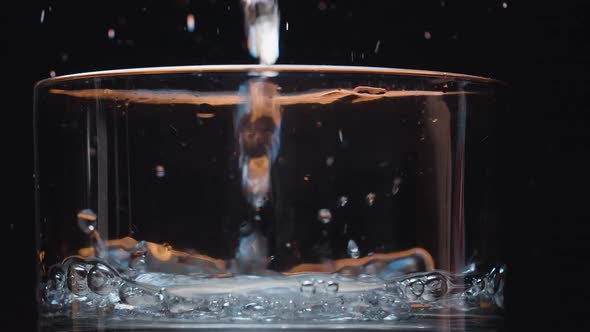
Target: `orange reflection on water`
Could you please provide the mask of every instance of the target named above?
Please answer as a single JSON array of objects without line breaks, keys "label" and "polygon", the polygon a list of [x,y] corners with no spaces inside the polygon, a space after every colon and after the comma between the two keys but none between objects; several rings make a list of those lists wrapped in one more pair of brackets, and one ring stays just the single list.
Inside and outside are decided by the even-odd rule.
[{"label": "orange reflection on water", "polygon": [[[281,274],[288,275],[307,273],[334,273],[346,267],[359,267],[374,261],[389,262],[398,259],[410,257],[420,257],[425,264],[425,268],[427,271],[435,269],[433,257],[425,249],[417,247],[401,251],[386,253],[379,253],[355,259],[349,258],[335,260],[331,260],[321,263],[305,263],[297,265]],[[173,261],[182,264],[182,262],[190,262],[196,260],[209,262],[221,271],[227,271],[228,263],[224,260],[215,258],[202,254],[185,252],[173,249],[167,244],[160,244],[144,241],[152,257],[163,262]],[[105,244],[108,249],[118,249],[126,251],[130,251],[134,249],[139,242],[131,237],[126,237],[119,239],[107,240]],[[79,249],[79,255],[85,258],[95,257],[94,249],[90,247]],[[231,276],[228,274],[222,273],[218,276]]]}]

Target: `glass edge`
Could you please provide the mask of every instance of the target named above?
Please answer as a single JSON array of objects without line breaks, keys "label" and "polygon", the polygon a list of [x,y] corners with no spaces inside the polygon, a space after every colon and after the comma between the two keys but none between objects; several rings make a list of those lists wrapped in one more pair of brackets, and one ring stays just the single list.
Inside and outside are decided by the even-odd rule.
[{"label": "glass edge", "polygon": [[352,66],[316,65],[262,65],[240,64],[238,65],[205,65],[183,66],[141,67],[137,68],[117,69],[77,73],[43,79],[35,83],[34,88],[37,89],[44,85],[77,80],[82,79],[89,79],[105,77],[137,76],[142,75],[154,75],[177,74],[233,72],[255,72],[259,73],[268,72],[308,72],[356,74],[378,74],[407,76],[426,77],[461,80],[471,82],[489,84],[496,84],[508,86],[508,82],[492,78],[458,73],[426,70],[392,68],[384,67]]}]

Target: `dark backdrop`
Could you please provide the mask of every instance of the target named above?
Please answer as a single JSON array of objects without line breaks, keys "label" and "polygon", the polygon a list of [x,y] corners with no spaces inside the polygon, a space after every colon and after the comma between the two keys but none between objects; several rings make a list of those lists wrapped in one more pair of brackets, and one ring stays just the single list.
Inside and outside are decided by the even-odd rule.
[{"label": "dark backdrop", "polygon": [[[507,326],[513,331],[530,325],[534,327],[570,325],[574,320],[576,329],[580,329],[588,295],[586,275],[581,272],[588,267],[589,232],[582,227],[590,221],[589,167],[585,160],[590,151],[588,129],[590,108],[584,100],[590,93],[590,41],[585,30],[590,30],[590,1],[548,1],[454,0],[418,1],[336,0],[319,1],[281,0],[281,63],[359,65],[439,70],[489,76],[510,82],[512,90],[512,117],[503,120],[513,143],[500,156],[507,170],[504,181],[505,231],[499,239],[509,267],[507,298]],[[253,63],[246,50],[241,9],[237,0],[113,1],[56,1],[8,2],[2,5],[2,108],[2,159],[5,193],[1,231],[3,289],[8,290],[5,301],[17,313],[23,332],[32,328],[35,316],[32,303],[34,276],[32,150],[32,92],[34,81],[49,77],[51,70],[60,75],[83,71],[150,66],[204,64]],[[195,15],[195,31],[185,31],[187,13]],[[17,316],[4,310],[1,323]],[[107,31],[112,28],[116,36],[109,40]]]}]

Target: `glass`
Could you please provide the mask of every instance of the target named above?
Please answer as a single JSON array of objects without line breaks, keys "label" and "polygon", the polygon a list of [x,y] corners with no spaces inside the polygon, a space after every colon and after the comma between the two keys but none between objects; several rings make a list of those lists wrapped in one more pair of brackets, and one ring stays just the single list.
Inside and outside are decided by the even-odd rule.
[{"label": "glass", "polygon": [[38,230],[39,305],[42,327],[80,330],[97,328],[272,327],[431,329],[456,326],[472,329],[500,324],[502,315],[505,269],[499,251],[498,154],[499,118],[507,108],[505,84],[483,77],[426,71],[358,67],[255,65],[251,66],[203,66],[136,69],[70,75],[43,80],[35,86],[35,143],[36,219]]}]

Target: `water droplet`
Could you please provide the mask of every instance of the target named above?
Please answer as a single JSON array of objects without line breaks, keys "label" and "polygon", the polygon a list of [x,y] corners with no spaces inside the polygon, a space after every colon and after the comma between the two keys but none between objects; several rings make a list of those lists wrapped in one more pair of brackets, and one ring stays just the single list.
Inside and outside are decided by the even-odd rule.
[{"label": "water droplet", "polygon": [[344,207],[348,202],[348,197],[346,196],[341,196],[338,201],[338,202],[340,206],[340,207]]},{"label": "water droplet", "polygon": [[90,209],[84,209],[77,213],[77,220],[79,228],[86,234],[89,234],[95,231],[96,231],[97,219],[97,217],[95,213]]},{"label": "water droplet", "polygon": [[332,217],[331,211],[328,209],[327,209],[323,208],[325,209],[320,209],[318,212],[318,220],[322,222],[323,224],[327,224],[331,221]]},{"label": "water droplet", "polygon": [[503,280],[505,270],[504,266],[499,266],[501,267],[494,267],[490,272],[487,278],[486,292],[491,295],[492,295],[501,290],[501,286],[503,286]]},{"label": "water droplet", "polygon": [[316,123],[316,127],[319,128],[321,128],[323,125],[321,121],[317,121]]},{"label": "water droplet", "polygon": [[158,165],[155,168],[156,173],[156,177],[161,178],[165,176],[166,175],[164,166]]},{"label": "water droplet", "polygon": [[350,239],[348,242],[347,249],[347,251],[350,257],[354,259],[356,259],[360,257],[360,252],[358,246],[354,240]]},{"label": "water droplet", "polygon": [[503,2],[502,5],[502,6],[505,10],[508,6],[507,2]]},{"label": "water droplet", "polygon": [[431,38],[432,37],[430,32],[429,31],[425,31],[424,33],[424,37],[426,40],[430,40]]},{"label": "water droplet", "polygon": [[107,32],[107,35],[110,40],[113,40],[115,37],[115,30],[113,28],[109,28]]},{"label": "water droplet", "polygon": [[96,293],[100,295],[106,295],[110,294],[114,290],[117,285],[117,279],[112,271],[108,267],[101,263],[97,263],[90,271],[88,277],[88,285],[91,290]]},{"label": "water droplet", "polygon": [[50,77],[55,77],[56,76],[56,72],[53,70],[52,69],[49,73]]},{"label": "water droplet", "polygon": [[434,123],[435,123],[439,120],[437,118],[433,118],[431,121]]},{"label": "water droplet", "polygon": [[186,27],[188,32],[193,32],[195,28],[195,18],[193,14],[188,14],[186,18]]},{"label": "water droplet", "polygon": [[304,280],[303,282],[302,280],[300,287],[300,291],[305,294],[315,294],[316,290],[313,280]]},{"label": "water droplet", "polygon": [[288,242],[284,245],[288,248],[292,248],[290,247],[292,246],[290,242]]},{"label": "water droplet", "polygon": [[307,174],[303,177],[304,181],[309,182],[311,177],[311,175]]},{"label": "water droplet", "polygon": [[326,288],[328,292],[333,293],[337,293],[339,289],[339,283],[334,281],[328,281],[327,285],[326,283]]},{"label": "water droplet", "polygon": [[392,195],[394,195],[394,196],[399,192],[401,183],[402,183],[402,179],[399,177],[395,177],[393,183],[392,191]]},{"label": "water droplet", "polygon": [[45,16],[45,12],[44,8],[41,12],[40,18],[40,22],[41,24],[44,23]]},{"label": "water droplet", "polygon": [[72,262],[68,268],[67,279],[67,283],[68,287],[72,293],[78,296],[82,296],[89,293],[89,289],[87,281],[88,269],[88,265],[84,263],[78,262]]},{"label": "water droplet", "polygon": [[366,199],[369,206],[371,206],[373,205],[376,198],[376,194],[372,192],[371,191],[368,195],[367,193]]},{"label": "water droplet", "polygon": [[326,164],[329,168],[330,167],[334,164],[335,158],[332,156],[328,156],[326,159]]},{"label": "water droplet", "polygon": [[340,143],[343,143],[343,134],[341,129],[338,130],[339,138]]},{"label": "water droplet", "polygon": [[374,49],[374,53],[377,54],[379,50],[380,44],[380,40],[378,40],[376,44]]}]

